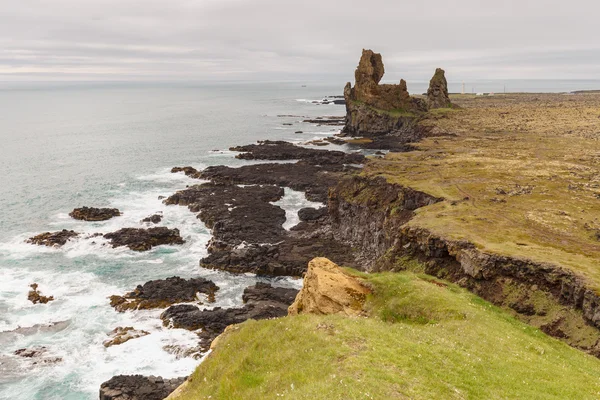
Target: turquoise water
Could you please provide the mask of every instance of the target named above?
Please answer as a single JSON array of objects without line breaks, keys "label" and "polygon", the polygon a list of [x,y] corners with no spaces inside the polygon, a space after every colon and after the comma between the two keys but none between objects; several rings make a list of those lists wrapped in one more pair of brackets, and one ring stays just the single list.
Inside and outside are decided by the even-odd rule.
[{"label": "turquoise water", "polygon": [[[165,346],[191,347],[196,344],[195,335],[184,330],[163,328],[158,317],[161,310],[117,313],[108,305],[107,296],[123,293],[148,280],[177,275],[184,277],[203,276],[213,280],[221,287],[215,306],[239,306],[243,289],[260,279],[251,275],[236,275],[199,269],[198,262],[205,254],[210,231],[184,207],[164,206],[159,199],[196,182],[182,175],[169,173],[171,166],[191,165],[198,168],[216,164],[241,164],[227,148],[232,145],[250,143],[260,139],[280,139],[304,141],[335,133],[332,127],[318,127],[301,123],[298,117],[279,118],[278,114],[291,114],[311,117],[344,114],[343,106],[317,105],[304,101],[341,93],[341,87],[292,84],[231,84],[182,87],[158,86],[89,86],[53,87],[0,90],[0,358],[0,399],[97,399],[99,384],[116,374],[149,374],[173,377],[189,374],[199,362],[164,350]],[[84,233],[107,232],[126,227],[143,227],[139,220],[158,211],[165,213],[161,225],[179,228],[187,243],[182,246],[161,246],[143,254],[104,246],[102,238],[74,240],[59,250],[26,244],[23,240],[37,233],[67,228]],[[72,209],[83,205],[118,207],[124,215],[106,222],[90,223],[72,220],[68,214]],[[107,333],[118,326],[131,326],[149,331],[150,335],[108,348],[102,345]],[[286,189],[286,196],[278,204],[287,211],[286,228],[297,222],[297,209],[307,204],[302,194]],[[61,362],[33,365],[34,360],[13,356],[15,349],[45,345],[48,358],[61,357]],[[43,294],[54,296],[56,300],[45,305],[34,305],[27,300],[28,285],[37,281]],[[276,285],[298,287],[298,280],[278,279]],[[51,328],[39,328],[59,322]]]}]

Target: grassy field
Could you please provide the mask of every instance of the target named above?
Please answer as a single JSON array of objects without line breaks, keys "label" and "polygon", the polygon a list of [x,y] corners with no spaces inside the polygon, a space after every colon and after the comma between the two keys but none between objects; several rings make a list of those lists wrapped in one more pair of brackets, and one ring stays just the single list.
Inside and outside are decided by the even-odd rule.
[{"label": "grassy field", "polygon": [[189,383],[176,398],[180,400],[203,399],[276,399],[280,398],[305,399],[595,399],[600,397],[600,361],[547,336],[459,287],[424,275],[404,272],[360,275],[375,290],[367,303],[369,317],[357,318],[305,315],[265,321],[248,321],[229,330],[219,341],[215,349],[197,369]]},{"label": "grassy field", "polygon": [[448,135],[429,138],[417,144],[419,151],[389,154],[383,159],[375,159],[365,167],[365,175],[383,175],[388,181],[402,184],[448,200],[420,210],[410,224],[427,228],[442,237],[468,240],[486,251],[554,263],[570,269],[585,277],[593,288],[600,290],[600,95],[523,94],[519,95],[497,95],[493,97],[454,96],[452,100],[462,108],[434,110],[423,123],[432,127],[435,134]]}]

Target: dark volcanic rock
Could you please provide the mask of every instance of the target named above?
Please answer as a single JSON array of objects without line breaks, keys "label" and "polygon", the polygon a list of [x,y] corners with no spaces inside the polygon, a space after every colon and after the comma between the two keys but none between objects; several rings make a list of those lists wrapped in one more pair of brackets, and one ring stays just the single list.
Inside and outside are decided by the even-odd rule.
[{"label": "dark volcanic rock", "polygon": [[342,265],[355,266],[355,258],[353,249],[331,238],[321,236],[317,234],[313,237],[307,236],[303,237],[301,231],[294,230],[285,240],[276,245],[251,245],[240,248],[221,250],[215,249],[206,257],[200,260],[200,267],[223,270],[235,273],[242,273],[251,272],[259,275],[280,276],[301,276],[306,270],[308,262],[315,257],[324,255]]},{"label": "dark volcanic rock", "polygon": [[[321,117],[314,119],[307,119],[303,120],[304,123],[308,123],[315,124],[318,126],[337,126],[344,125],[345,121],[345,117],[333,117],[329,116],[331,117]],[[345,104],[344,100],[343,103],[335,103],[338,104]]]},{"label": "dark volcanic rock", "polygon": [[434,75],[430,81],[430,84],[427,93],[427,104],[430,109],[439,108],[446,108],[452,106],[448,93],[447,82],[445,76],[445,72],[442,68],[437,68]]},{"label": "dark volcanic rock", "polygon": [[145,251],[149,250],[153,247],[160,245],[177,244],[182,244],[186,242],[181,237],[178,229],[170,229],[166,227],[154,227],[149,229],[131,228],[124,228],[112,233],[105,234],[104,237],[111,240],[112,247],[126,246],[135,251]]},{"label": "dark volcanic rock", "polygon": [[28,358],[40,357],[46,354],[48,350],[45,346],[34,346],[36,347],[26,348],[22,348],[15,351],[14,350],[14,354],[21,357]]},{"label": "dark volcanic rock", "polygon": [[83,207],[74,209],[69,215],[73,218],[78,220],[91,221],[102,221],[110,219],[117,216],[120,216],[121,214],[119,210],[115,208],[101,208],[87,207]]},{"label": "dark volcanic rock", "polygon": [[218,183],[243,184],[265,184],[281,186],[305,192],[306,198],[313,201],[326,202],[329,187],[333,187],[342,176],[357,169],[355,168],[335,164],[318,166],[301,161],[293,164],[267,164],[251,165],[235,168],[224,166],[218,166],[208,167],[200,173],[200,178],[209,180]]},{"label": "dark volcanic rock", "polygon": [[163,216],[159,214],[155,214],[153,215],[152,215],[141,220],[143,221],[140,222],[144,222],[156,224],[160,223],[163,217]]},{"label": "dark volcanic rock", "polygon": [[244,242],[255,243],[275,243],[281,241],[285,231],[282,226],[285,221],[285,211],[271,203],[282,198],[284,194],[283,189],[275,186],[249,186],[241,187],[236,185],[207,183],[205,184],[192,186],[176,193],[164,201],[167,205],[176,204],[188,207],[193,212],[201,211],[198,216],[213,232],[214,240],[226,243],[228,247],[236,246]]},{"label": "dark volcanic rock", "polygon": [[50,356],[47,355],[48,351],[48,348],[44,346],[36,346],[29,348],[22,348],[17,350],[13,353],[14,355],[32,360],[32,365],[42,365],[55,364],[63,361],[62,357]]},{"label": "dark volcanic rock", "polygon": [[243,307],[226,309],[218,307],[211,310],[201,310],[195,306],[186,304],[171,306],[165,311],[160,316],[165,326],[194,330],[202,329],[200,336],[200,346],[203,351],[207,351],[214,338],[224,331],[227,326],[240,323],[249,319],[266,319],[286,316],[288,306],[292,304],[298,291],[294,289],[276,288],[268,284],[259,283],[254,286],[246,288],[244,292],[244,299],[246,303]]},{"label": "dark volcanic rock", "polygon": [[29,286],[33,289],[32,290],[28,292],[28,300],[30,300],[33,304],[42,303],[40,304],[45,304],[49,302],[54,300],[54,296],[44,296],[37,290],[38,288],[38,284],[34,283]]},{"label": "dark volcanic rock", "polygon": [[122,296],[111,296],[110,299],[111,304],[117,311],[122,312],[127,310],[160,308],[164,308],[176,303],[197,301],[197,293],[202,293],[207,294],[210,299],[219,288],[212,281],[202,278],[193,278],[186,280],[179,277],[172,277],[161,280],[155,280],[147,282],[143,285],[138,285],[134,291]]},{"label": "dark volcanic rock", "polygon": [[103,383],[100,388],[99,396],[100,400],[163,400],[185,381],[187,377],[170,379],[164,379],[160,377],[136,375],[118,375]]},{"label": "dark volcanic rock", "polygon": [[28,239],[27,242],[33,244],[58,247],[62,246],[68,241],[72,238],[76,237],[80,234],[71,230],[67,230],[63,229],[62,231],[52,232],[46,232],[35,236]]},{"label": "dark volcanic rock", "polygon": [[171,169],[171,173],[173,173],[184,172],[186,176],[195,177],[198,173],[198,171],[194,168],[190,166],[186,166],[188,167],[174,167]]},{"label": "dark volcanic rock", "polygon": [[309,208],[303,208],[298,211],[298,216],[301,221],[314,221],[322,218],[327,217],[328,213],[325,207],[317,209],[308,207]]},{"label": "dark volcanic rock", "polygon": [[285,141],[264,141],[257,144],[233,147],[229,150],[242,152],[235,157],[241,159],[278,160],[304,160],[308,163],[316,165],[335,164],[359,164],[364,163],[365,158],[362,154],[347,153],[340,151],[332,151],[304,148]]},{"label": "dark volcanic rock", "polygon": [[246,303],[265,301],[273,301],[282,303],[290,306],[294,301],[298,293],[297,289],[284,288],[280,287],[274,287],[269,284],[260,282],[252,286],[245,288],[242,298],[245,304]]}]

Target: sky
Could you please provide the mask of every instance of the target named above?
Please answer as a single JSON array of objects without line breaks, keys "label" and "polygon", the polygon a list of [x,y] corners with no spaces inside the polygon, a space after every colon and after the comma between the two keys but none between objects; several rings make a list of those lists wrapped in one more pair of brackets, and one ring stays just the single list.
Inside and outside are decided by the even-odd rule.
[{"label": "sky", "polygon": [[0,81],[128,81],[325,80],[332,79],[351,80],[363,47],[382,53],[386,71],[384,81],[391,82],[401,79],[427,80],[437,67],[442,67],[456,79],[600,79],[600,44],[597,27],[600,2],[591,0],[426,0],[305,0],[299,1],[277,0],[0,0]]}]

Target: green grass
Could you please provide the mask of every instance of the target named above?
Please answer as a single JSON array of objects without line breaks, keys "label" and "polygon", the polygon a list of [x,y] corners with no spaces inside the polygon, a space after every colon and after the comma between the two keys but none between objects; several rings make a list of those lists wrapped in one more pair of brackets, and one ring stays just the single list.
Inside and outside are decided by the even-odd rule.
[{"label": "green grass", "polygon": [[456,286],[424,275],[404,272],[360,275],[375,291],[366,304],[371,317],[357,318],[305,315],[265,321],[247,321],[224,335],[214,351],[197,369],[190,382],[177,399],[276,399],[282,397],[296,399],[594,399],[600,397],[600,360],[576,350],[515,319],[500,309]]}]

